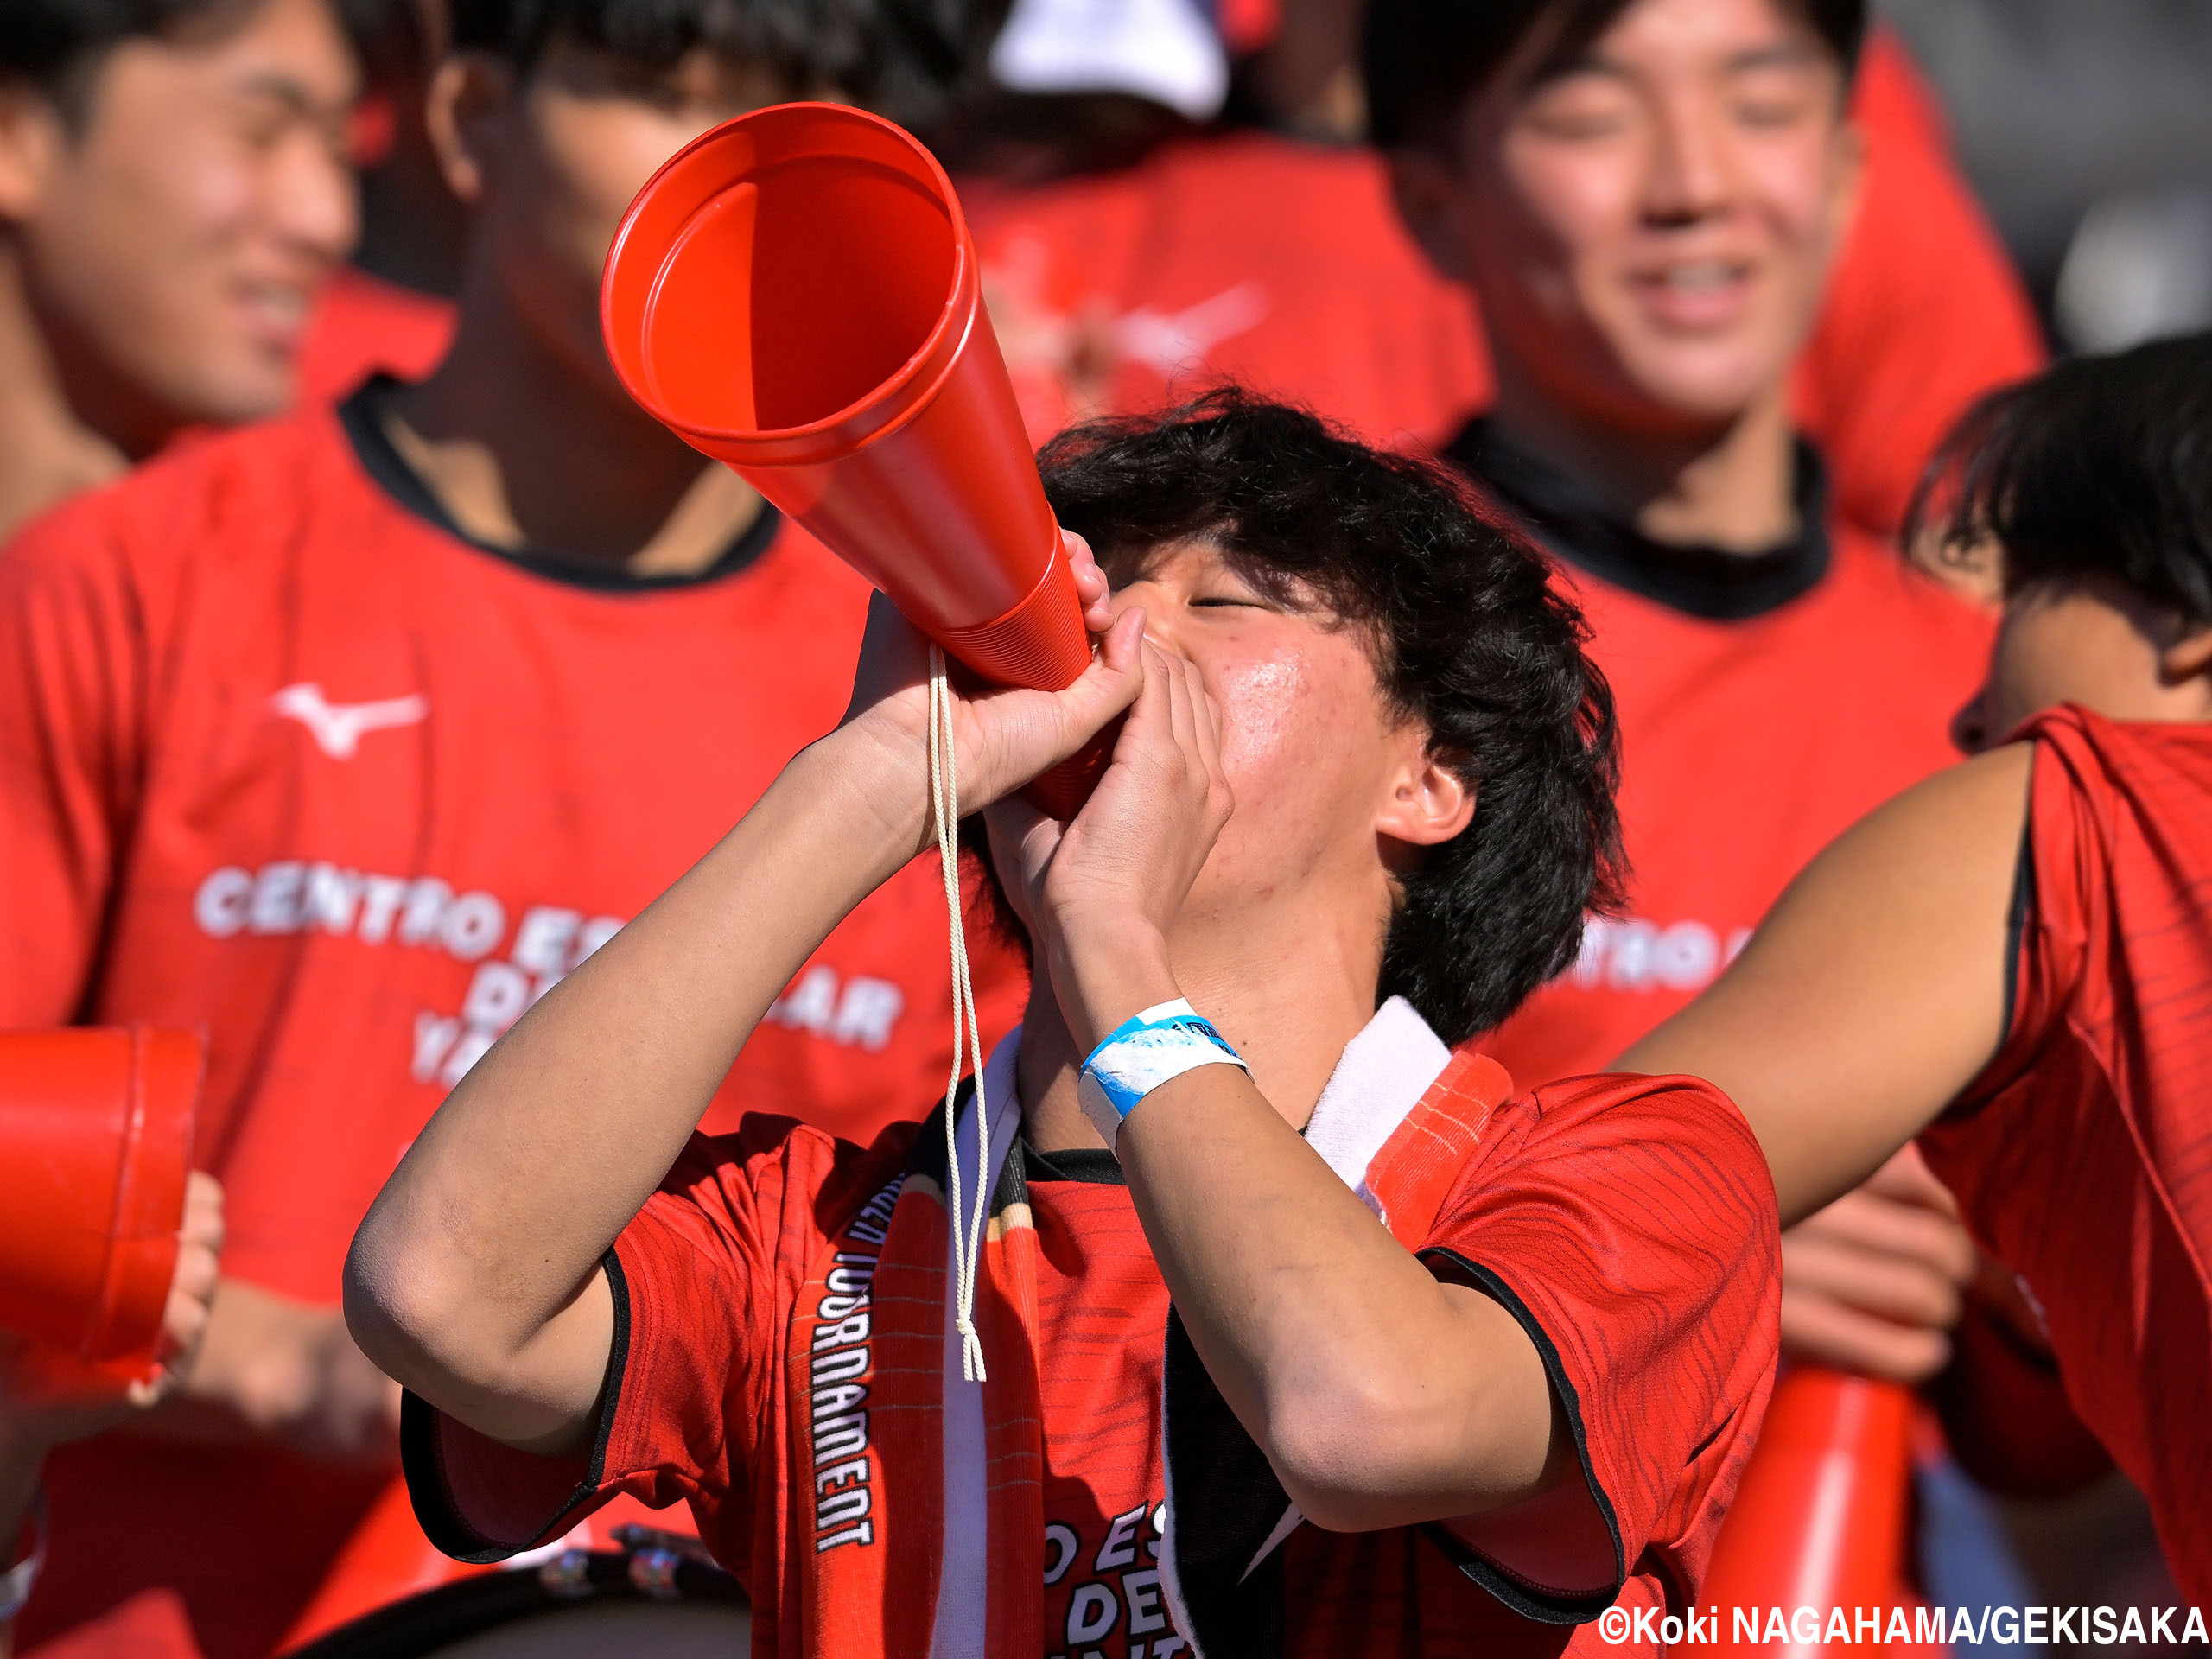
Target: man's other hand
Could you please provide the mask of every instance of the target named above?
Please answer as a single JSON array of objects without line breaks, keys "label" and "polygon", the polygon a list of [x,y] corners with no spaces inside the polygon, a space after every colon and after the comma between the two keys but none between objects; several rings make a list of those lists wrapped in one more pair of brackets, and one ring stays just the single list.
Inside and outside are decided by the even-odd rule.
[{"label": "man's other hand", "polygon": [[1909,1144],[1863,1185],[1783,1234],[1781,1320],[1784,1351],[1796,1357],[1912,1385],[1925,1381],[1948,1363],[1966,1293],[1979,1270],[1978,1251],[1959,1220],[1955,1202]]},{"label": "man's other hand", "polygon": [[397,1458],[400,1389],[353,1344],[339,1308],[304,1303],[233,1278],[223,1280],[215,1294],[205,1344],[179,1398],[149,1427],[181,1438],[224,1440],[245,1436],[276,1438],[311,1456],[335,1460],[386,1462]]},{"label": "man's other hand", "polygon": [[0,1440],[35,1453],[101,1432],[149,1409],[177,1392],[196,1362],[208,1324],[223,1237],[222,1189],[212,1177],[195,1172],[188,1177],[179,1252],[149,1375],[134,1378],[8,1333],[0,1333]]},{"label": "man's other hand", "polygon": [[1147,640],[1141,645],[1142,683],[1104,775],[1074,820],[1063,826],[1018,798],[1003,801],[988,814],[997,868],[1050,972],[1071,1032],[1085,1050],[1140,1007],[1175,995],[1165,938],[1233,809],[1233,797],[1220,760],[1221,712],[1193,663]]}]

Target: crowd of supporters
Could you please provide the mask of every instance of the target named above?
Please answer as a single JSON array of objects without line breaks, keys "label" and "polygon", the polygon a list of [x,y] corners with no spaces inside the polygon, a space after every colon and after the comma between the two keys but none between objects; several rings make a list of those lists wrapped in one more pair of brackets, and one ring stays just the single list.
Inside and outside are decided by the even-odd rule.
[{"label": "crowd of supporters", "polygon": [[[1924,1459],[2004,1489],[2072,1489],[2105,1471],[2107,1450],[2150,1496],[2185,1590],[2207,1594],[2203,1123],[2147,1104],[2150,1175],[2005,1128],[2036,1046],[2163,1081],[2185,1017],[2103,1048],[2068,1024],[2133,927],[2064,873],[2114,840],[2133,858],[2206,786],[2201,749],[2145,760],[2113,721],[2202,722],[2209,541],[2202,353],[2116,391],[1990,400],[2044,369],[2044,334],[1901,41],[1856,0],[7,0],[0,5],[0,1029],[137,1022],[205,1034],[196,1165],[220,1184],[187,1253],[160,1398],[43,1376],[0,1345],[0,1568],[42,1559],[12,1627],[17,1653],[263,1659],[403,1465],[442,1545],[525,1548],[582,1488],[690,1499],[760,1607],[804,1566],[747,1508],[789,1510],[794,1477],[709,1495],[683,1459],[792,1406],[766,1384],[654,1426],[623,1344],[663,1365],[775,1371],[791,1312],[710,1317],[743,1283],[683,1265],[702,1237],[749,1261],[830,1248],[944,1094],[957,1010],[934,857],[895,861],[779,968],[630,1212],[701,1127],[732,1159],[782,1161],[780,1235],[694,1143],[622,1235],[565,1248],[607,1315],[590,1363],[443,1363],[376,1272],[422,1253],[389,1217],[626,971],[680,1003],[690,969],[639,928],[502,1043],[859,709],[867,586],[776,506],[633,404],[600,337],[601,268],[625,208],[663,161],[730,117],[798,99],[858,104],[906,124],[950,171],[1014,387],[1060,518],[1227,709],[1224,749],[1245,822],[1306,827],[1371,782],[1344,733],[1417,724],[1443,792],[1433,823],[1267,838],[1269,878],[1221,889],[1255,959],[1325,1003],[1289,957],[1386,923],[1359,1016],[1302,1075],[1300,1043],[1225,969],[1214,1017],[1288,1116],[1395,1007],[1431,1046],[1481,1052],[1510,1087],[1443,1073],[1458,1110],[1518,1100],[1491,1180],[1564,1211],[1633,1183],[1681,1221],[1515,1237],[1475,1209],[1400,1241],[1465,1283],[1389,1287],[1475,1341],[1586,1486],[1471,1456],[1463,1486],[1498,1482],[1484,1525],[1305,1471],[1293,1440],[1255,1427],[1236,1376],[1315,1332],[1249,1339],[1210,1325],[1205,1276],[1160,1242],[1167,1164],[1134,1128],[1122,1178],[1039,1141],[1029,1147],[1047,1351],[1145,1351],[1113,1392],[1045,1366],[1046,1512],[1102,1561],[1169,1491],[1155,1417],[1189,1343],[1280,1478],[1332,1532],[1372,1534],[1367,1555],[1298,1531],[1272,1612],[1180,1584],[1177,1618],[1290,1621],[1287,1651],[1419,1651],[1438,1630],[1556,1649],[1612,1600],[1672,1606],[1694,1586],[1757,1427],[1775,1351],[1928,1389]],[[971,864],[969,953],[986,1053],[1019,1024],[1043,1052],[1062,919],[1005,847]],[[1919,1103],[1871,1116],[1847,1157],[1816,1126],[1854,1109],[1759,1047],[1851,1051],[1808,1010],[1910,1021],[1978,972],[1993,994],[1958,1014],[1967,1064],[1866,1076]],[[1294,628],[1262,660],[1166,611],[1218,605],[1325,617],[1358,636],[1381,711],[1300,729],[1268,669],[1354,673]],[[1955,925],[1825,848],[1894,796],[1961,842]],[[2106,606],[2051,649],[2094,655],[2099,626],[2157,639],[2148,708],[2101,681],[2022,690],[2038,595],[2086,585]],[[2092,1210],[2150,1205],[2140,1250],[2107,1241],[2057,1258],[2023,1199],[2094,1166]],[[2195,1335],[2144,1343],[2171,1396],[2141,1407],[2139,1378],[2082,1357],[2126,1293]],[[2059,702],[1948,820],[1946,768]],[[992,1617],[1077,1652],[1075,1581]],[[1886,918],[1948,966],[1885,1002]],[[586,1374],[558,1433],[496,1402]],[[2036,448],[2037,422],[2107,433],[2101,469]],[[637,1465],[569,1466],[602,1412]],[[1593,1085],[1624,1053],[1633,1072],[1688,1072],[1675,1091]],[[544,1205],[584,1215],[593,1199],[518,1162]],[[1306,746],[1237,747],[1237,721],[1268,719]],[[2083,540],[2136,533],[2164,553],[2088,557]],[[1638,1163],[1629,1142],[1684,1136],[1681,1161]],[[483,1212],[480,1228],[545,1226],[550,1211]]]}]

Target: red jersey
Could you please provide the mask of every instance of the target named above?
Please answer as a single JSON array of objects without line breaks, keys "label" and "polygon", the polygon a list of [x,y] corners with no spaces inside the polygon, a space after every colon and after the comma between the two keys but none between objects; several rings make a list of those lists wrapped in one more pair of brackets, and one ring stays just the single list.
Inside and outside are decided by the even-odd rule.
[{"label": "red jersey", "polygon": [[[991,1551],[950,1594],[983,1598],[987,1581],[1009,1560],[1020,1582],[991,1584],[988,1651],[1171,1656],[1234,1628],[1243,1650],[1302,1655],[1556,1654],[1607,1651],[1596,1631],[1560,1628],[1627,1606],[1680,1609],[1700,1573],[1764,1403],[1777,1342],[1777,1253],[1771,1188],[1755,1144],[1732,1107],[1700,1081],[1589,1077],[1508,1101],[1503,1074],[1481,1055],[1448,1057],[1376,1156],[1363,1191],[1402,1238],[1399,1188],[1378,1173],[1403,1147],[1450,1150],[1409,1245],[1440,1275],[1488,1291],[1518,1318],[1543,1356],[1584,1456],[1587,1479],[1508,1510],[1419,1529],[1323,1534],[1297,1522],[1270,1469],[1212,1388],[1174,1315],[1118,1166],[1105,1154],[1016,1151],[996,1185],[997,1213],[976,1308],[995,1388],[1034,1390],[1027,1429],[1042,1455],[1025,1466],[1014,1441],[1024,1430],[1001,1401],[988,1423]],[[944,1555],[932,1444],[914,1507],[887,1473],[912,1409],[892,1409],[893,1391],[911,1385],[910,1351],[935,1375],[943,1325],[941,1122],[900,1130],[865,1151],[791,1125],[751,1119],[735,1137],[696,1141],[613,1252],[619,1281],[618,1368],[608,1383],[600,1440],[590,1459],[540,1459],[497,1445],[411,1403],[408,1464],[435,1538],[476,1560],[522,1547],[617,1491],[658,1506],[688,1499],[702,1537],[749,1586],[756,1604],[756,1652],[914,1652],[926,1645]],[[883,1550],[879,1594],[823,1605],[802,1593],[819,1558]],[[921,1231],[918,1267],[898,1260],[901,1221],[911,1208],[936,1219]],[[1033,1237],[1033,1286],[1009,1287],[1011,1240]],[[923,1302],[920,1339],[911,1351],[890,1329]],[[794,1395],[784,1362],[787,1345],[814,1359]],[[811,1411],[812,1457],[789,1426]],[[848,1344],[874,1344],[868,1357],[836,1363]],[[1003,1520],[1027,1536],[1015,1548],[995,1531]],[[1471,1079],[1497,1079],[1495,1095],[1476,1098]],[[991,1073],[1010,1077],[1010,1044]]]},{"label": "red jersey", "polygon": [[1102,412],[1154,409],[1226,377],[1263,394],[1306,404],[1374,442],[1440,442],[1488,392],[1489,366],[1465,292],[1434,272],[1396,219],[1382,159],[1370,150],[1306,143],[1255,130],[1164,143],[1134,167],[1027,188],[967,187],[963,192],[991,313],[1031,435],[1040,442],[1073,420]]},{"label": "red jersey", "polygon": [[[2016,905],[2013,990],[2008,1033],[1993,1062],[1920,1141],[1931,1167],[1959,1199],[1967,1224],[2021,1279],[2046,1322],[2069,1402],[2149,1499],[2163,1547],[2186,1599],[2212,1610],[2212,728],[2196,724],[2117,723],[2070,707],[2040,715],[2017,734],[2035,743],[2028,831]],[[2059,1205],[2071,1223],[2051,1224]]]},{"label": "red jersey", "polygon": [[[211,1056],[194,1156],[227,1190],[226,1275],[334,1306],[351,1234],[400,1155],[452,1084],[526,1007],[675,879],[747,810],[794,752],[835,725],[847,699],[867,599],[860,579],[770,509],[698,578],[592,576],[461,538],[383,437],[373,388],[340,413],[317,408],[198,445],[61,508],[23,533],[0,564],[0,1025],[143,1022],[205,1029]],[[150,1585],[180,1590],[209,1656],[266,1653],[388,1470],[340,1471],[265,1446],[215,1450],[139,1437],[67,1449],[49,1467],[54,1548],[24,1629],[31,1643]],[[951,1007],[942,885],[929,861],[894,877],[826,941],[736,1062],[728,1095],[861,1135],[945,1083]],[[1022,974],[976,928],[986,1024],[1003,1031],[1018,1014]]]},{"label": "red jersey", "polygon": [[[971,187],[965,194],[990,306],[1033,436],[1040,441],[1086,414],[1155,408],[1220,378],[1306,404],[1374,442],[1440,444],[1492,397],[1489,358],[1472,296],[1436,274],[1403,228],[1392,205],[1384,161],[1373,152],[1243,131],[1165,144],[1135,167],[1020,188]],[[1880,29],[1869,41],[1854,86],[1853,114],[1868,144],[1861,200],[1794,385],[1795,418],[1831,458],[1840,513],[1881,534],[1894,532],[1935,442],[1974,397],[2040,368],[2044,353],[2031,304],[1951,160],[1940,119],[1901,42]]]},{"label": "red jersey", "polygon": [[1791,879],[1832,840],[1878,804],[1958,757],[1947,735],[1949,719],[1981,683],[1993,625],[1872,539],[1827,512],[1818,456],[1801,445],[1798,472],[1799,540],[1758,556],[1662,546],[1611,519],[1576,484],[1476,424],[1453,453],[1562,559],[1562,575],[1593,630],[1589,650],[1615,692],[1624,755],[1619,804],[1630,874],[1627,914],[1590,921],[1577,963],[1540,989],[1485,1044],[1519,1077],[1545,1079],[1604,1066],[1707,986],[1732,958]]},{"label": "red jersey", "polygon": [[299,398],[304,402],[332,401],[347,396],[374,374],[389,374],[408,382],[423,378],[442,359],[452,341],[458,316],[453,302],[388,282],[347,264],[334,273],[321,291],[302,346],[296,370]]},{"label": "red jersey", "polygon": [[1879,535],[1895,534],[1934,448],[1967,408],[1986,391],[2037,372],[2046,359],[2043,334],[2031,302],[1998,238],[1952,159],[1947,131],[1936,101],[1894,32],[1878,28],[1869,36],[1854,86],[1852,115],[1866,142],[1866,161],[1857,212],[1830,276],[1816,327],[1797,362],[1792,414],[1830,464],[1839,516]]}]

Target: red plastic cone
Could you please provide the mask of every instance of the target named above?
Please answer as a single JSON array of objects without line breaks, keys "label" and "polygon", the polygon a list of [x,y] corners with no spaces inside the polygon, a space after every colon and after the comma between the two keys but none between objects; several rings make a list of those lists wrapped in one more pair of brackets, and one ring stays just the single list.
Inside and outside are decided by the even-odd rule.
[{"label": "red plastic cone", "polygon": [[1814,1654],[1821,1640],[1738,1641],[1735,1635],[1735,1609],[1758,1610],[1761,1637],[1767,1635],[1769,1610],[1778,1609],[1785,1623],[1799,1607],[1815,1610],[1824,1631],[1832,1610],[1841,1609],[1847,1624],[1857,1612],[1878,1613],[1886,1631],[1891,1607],[1911,1603],[1902,1593],[1910,1484],[1912,1395],[1902,1386],[1805,1365],[1780,1378],[1755,1450],[1719,1535],[1697,1605],[1717,1611],[1717,1642],[1739,1653]]},{"label": "red plastic cone", "polygon": [[0,1327],[91,1361],[145,1361],[152,1358],[176,1261],[203,1055],[198,1039],[188,1033],[135,1028],[128,1031],[82,1029],[0,1033]]},{"label": "red plastic cone", "polygon": [[[991,683],[1056,690],[1073,682],[1091,659],[1080,607],[994,333],[981,303],[977,258],[950,180],[925,147],[895,124],[855,109],[807,102],[757,110],[711,130],[670,159],[633,201],[610,248],[601,292],[602,329],[617,375],[642,406],[700,451],[726,463],[873,582],[946,650]],[[1033,793],[1063,816],[1082,801],[1106,756],[1099,745],[1039,782]]]}]

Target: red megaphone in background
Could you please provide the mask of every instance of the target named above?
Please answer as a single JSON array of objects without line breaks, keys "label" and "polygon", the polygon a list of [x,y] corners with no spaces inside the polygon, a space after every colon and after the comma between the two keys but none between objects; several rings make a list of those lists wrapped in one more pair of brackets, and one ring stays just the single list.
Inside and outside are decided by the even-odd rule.
[{"label": "red megaphone in background", "polygon": [[86,1360],[140,1369],[152,1362],[177,1257],[202,1062],[200,1041],[185,1033],[136,1028],[57,1030],[0,1033],[0,1327]]},{"label": "red megaphone in background", "polygon": [[[980,292],[977,258],[949,178],[924,145],[893,124],[853,108],[805,102],[758,110],[716,127],[677,152],[645,187],[626,213],[609,252],[601,290],[601,327],[617,375],[642,406],[700,451],[726,463],[885,593],[948,652],[991,683],[1056,690],[1073,682],[1091,660],[1077,594]],[[1101,741],[1032,787],[1040,804],[1065,817],[1084,799],[1107,756]]]},{"label": "red megaphone in background", "polygon": [[[1828,1619],[1839,1608],[1859,1645],[1890,1645],[1892,1653],[1920,1647],[1916,1641],[1887,1644],[1892,1608],[1904,1607],[1905,1625],[1917,1629],[1910,1609],[1918,1602],[1904,1581],[1914,1395],[1899,1385],[1804,1364],[1782,1376],[1734,1501],[1719,1530],[1697,1604],[1717,1612],[1713,1640],[1725,1648],[1809,1659],[1821,1649]],[[1811,1610],[1821,1626],[1808,1643],[1774,1628],[1770,1616],[1777,1610],[1785,1624],[1800,1608]],[[1759,1640],[1741,1640],[1734,1617],[1738,1610],[1756,1611]],[[1876,1617],[1880,1634],[1869,1644],[1854,1622],[1861,1616]]]}]

